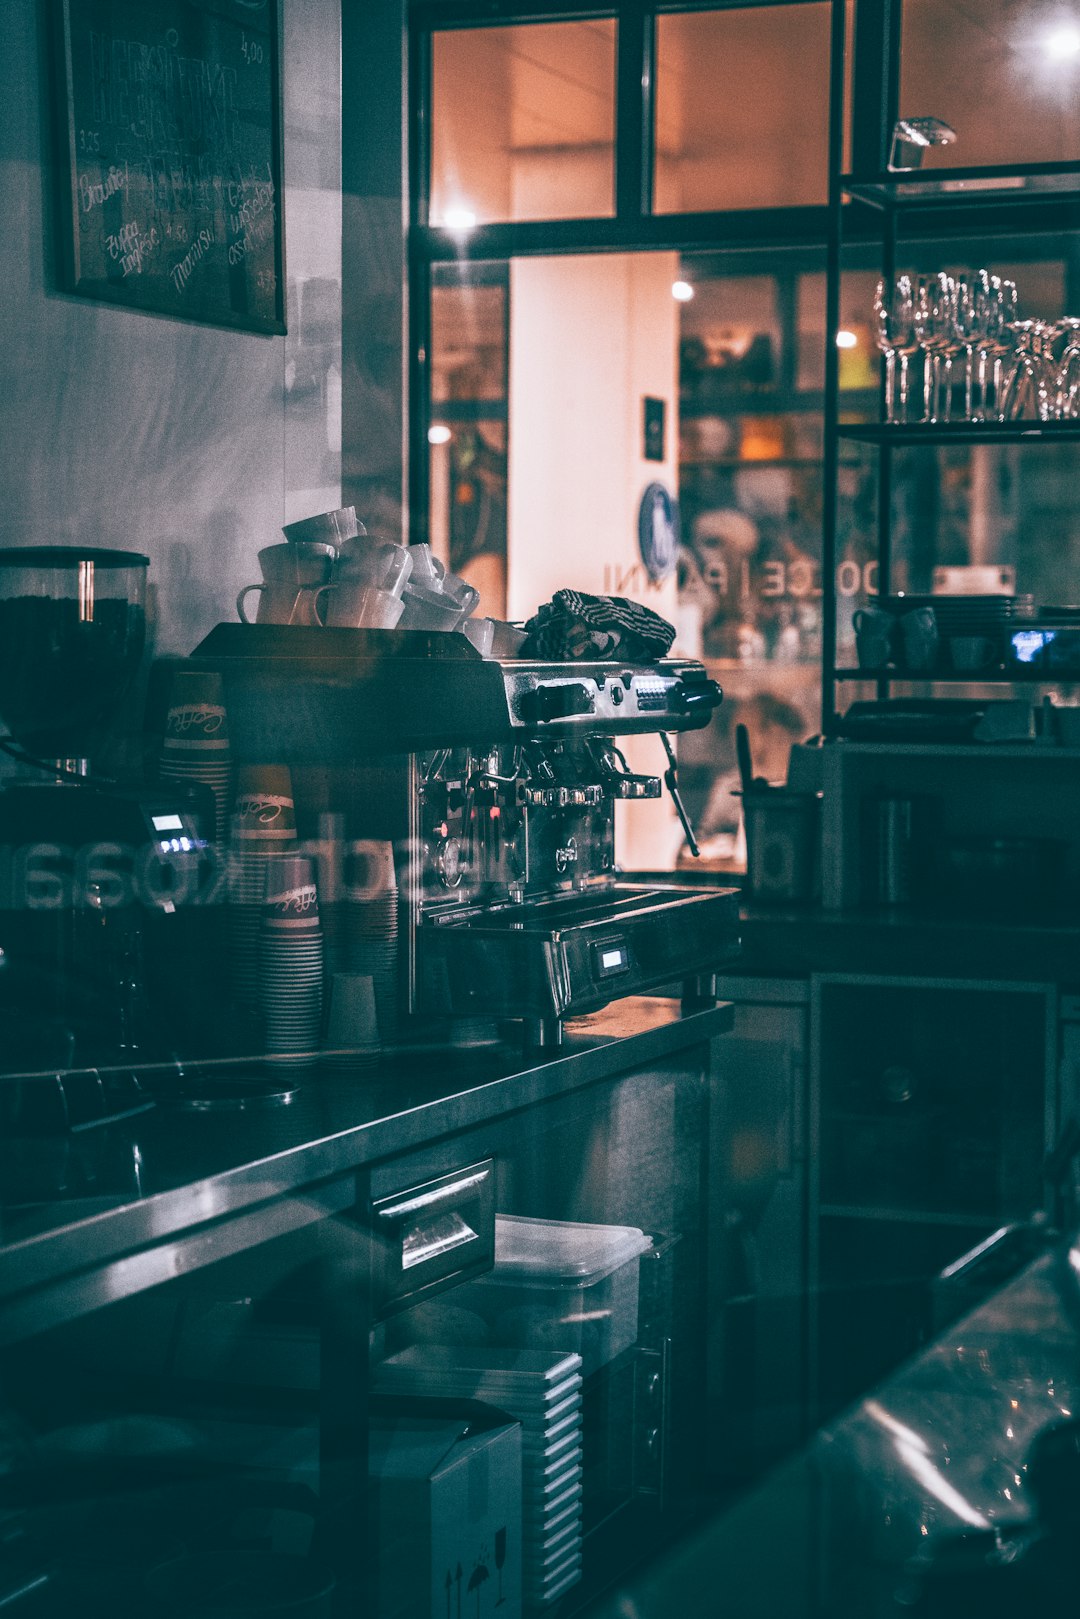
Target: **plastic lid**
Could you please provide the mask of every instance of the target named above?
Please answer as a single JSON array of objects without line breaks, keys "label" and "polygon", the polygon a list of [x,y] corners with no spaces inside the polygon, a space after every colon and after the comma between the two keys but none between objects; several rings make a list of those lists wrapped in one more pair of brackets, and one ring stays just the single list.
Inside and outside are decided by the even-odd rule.
[{"label": "plastic lid", "polygon": [[637,1228],[528,1218],[497,1213],[495,1220],[495,1267],[490,1280],[537,1286],[589,1287],[650,1248],[652,1240]]},{"label": "plastic lid", "polygon": [[92,562],[99,568],[118,568],[149,567],[149,558],[139,553],[92,546],[29,545],[0,548],[0,566],[53,569],[76,568],[81,562]]}]

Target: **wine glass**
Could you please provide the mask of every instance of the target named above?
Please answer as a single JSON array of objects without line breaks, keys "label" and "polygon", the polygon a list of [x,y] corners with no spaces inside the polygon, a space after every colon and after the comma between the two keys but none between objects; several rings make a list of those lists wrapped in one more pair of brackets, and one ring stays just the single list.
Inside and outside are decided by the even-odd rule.
[{"label": "wine glass", "polygon": [[1017,289],[1014,282],[980,270],[979,277],[985,276],[984,291],[985,302],[983,339],[980,349],[980,386],[984,419],[1000,418],[1004,379],[1004,360],[1014,352],[1012,325],[1017,317]]},{"label": "wine glass", "polygon": [[952,356],[954,351],[953,314],[956,288],[951,277],[943,271],[932,276],[920,277],[915,297],[914,322],[916,335],[927,356],[924,377],[924,417],[927,422],[947,421],[949,416]]},{"label": "wine glass", "polygon": [[[877,284],[873,305],[875,320],[875,341],[885,357],[885,415],[888,422],[908,420],[909,383],[909,356],[918,351],[919,343],[914,326],[914,290],[910,275],[900,273],[889,282],[881,278]],[[897,389],[897,360],[899,360],[899,389]]]},{"label": "wine glass", "polygon": [[1057,331],[1067,339],[1059,360],[1056,377],[1054,399],[1056,416],[1061,419],[1074,419],[1080,416],[1080,319],[1073,317],[1064,317],[1056,323]]},{"label": "wine glass", "polygon": [[1014,364],[1002,396],[999,414],[1001,421],[1013,421],[1031,417],[1044,421],[1052,419],[1053,407],[1051,396],[1052,343],[1054,328],[1041,321],[1029,319],[1012,323],[1011,328],[1016,343]]},{"label": "wine glass", "polygon": [[976,414],[974,394],[975,352],[982,339],[984,328],[983,309],[977,279],[960,278],[956,281],[952,315],[952,337],[965,358],[964,375],[964,416],[969,421],[979,420],[982,413]]}]

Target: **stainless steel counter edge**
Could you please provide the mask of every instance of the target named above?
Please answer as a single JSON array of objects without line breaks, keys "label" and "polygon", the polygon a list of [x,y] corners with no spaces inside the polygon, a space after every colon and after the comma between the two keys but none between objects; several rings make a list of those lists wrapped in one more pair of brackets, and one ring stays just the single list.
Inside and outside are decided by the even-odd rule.
[{"label": "stainless steel counter edge", "polygon": [[[567,1045],[542,1060],[399,1110],[356,1119],[317,1137],[297,1140],[278,1150],[251,1157],[153,1193],[0,1243],[0,1341],[9,1341],[186,1272],[351,1206],[357,1193],[349,1184],[331,1184],[375,1161],[661,1059],[726,1032],[732,1025],[732,1008],[727,1004],[683,1015],[676,1002],[639,997],[567,1024]],[[364,1086],[355,1085],[357,1114],[363,1113]],[[41,1295],[44,1290],[56,1294],[50,1306]]]}]

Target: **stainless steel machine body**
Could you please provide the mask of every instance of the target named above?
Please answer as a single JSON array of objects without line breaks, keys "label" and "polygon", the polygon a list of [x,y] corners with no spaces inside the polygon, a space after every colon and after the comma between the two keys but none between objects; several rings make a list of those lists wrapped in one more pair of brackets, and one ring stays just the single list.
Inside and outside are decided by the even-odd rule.
[{"label": "stainless steel machine body", "polygon": [[[722,694],[699,663],[669,658],[650,665],[483,660],[464,636],[221,625],[195,655],[223,672],[233,746],[244,760],[335,768],[359,766],[364,806],[354,806],[353,830],[395,840],[407,920],[402,996],[408,1011],[425,1015],[526,1019],[540,1041],[557,1037],[561,1020],[626,995],[712,972],[738,951],[737,895],[731,890],[621,881],[615,846],[615,803],[661,796],[663,780],[631,771],[616,739],[627,734],[693,729],[706,725]],[[666,780],[677,797],[673,756]]]}]

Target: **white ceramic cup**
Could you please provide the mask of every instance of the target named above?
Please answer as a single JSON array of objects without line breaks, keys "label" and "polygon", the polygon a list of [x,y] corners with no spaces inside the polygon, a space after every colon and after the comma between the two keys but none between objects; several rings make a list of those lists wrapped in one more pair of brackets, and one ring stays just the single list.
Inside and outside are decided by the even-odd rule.
[{"label": "white ceramic cup", "polygon": [[451,631],[457,628],[466,615],[459,603],[437,591],[411,581],[405,586],[403,597],[404,609],[403,628],[438,631]]},{"label": "white ceramic cup", "polygon": [[368,585],[395,596],[400,596],[413,570],[413,558],[409,548],[385,541],[381,542],[372,540],[366,536],[358,536],[342,545],[335,571],[335,582]]},{"label": "white ceramic cup", "polygon": [[329,586],[295,588],[291,585],[261,583],[248,585],[241,590],[236,601],[238,615],[245,624],[253,623],[245,611],[245,601],[251,592],[260,592],[260,599],[254,623],[262,624],[322,626],[323,622],[319,609],[319,600]]},{"label": "white ceramic cup", "polygon": [[446,572],[444,565],[434,554],[427,543],[420,543],[409,546],[413,561],[413,578],[431,588],[438,589]]},{"label": "white ceramic cup", "polygon": [[482,657],[488,657],[491,652],[496,624],[489,618],[471,618],[464,621],[460,626],[461,631],[477,649]]},{"label": "white ceramic cup", "polygon": [[305,542],[297,544],[278,544],[259,550],[258,557],[264,582],[271,585],[292,586],[296,589],[308,586],[318,586],[329,582],[335,551],[334,546],[324,543]]},{"label": "white ceramic cup", "polygon": [[327,597],[326,624],[330,627],[372,628],[393,629],[403,614],[403,603],[398,596],[369,585],[342,582],[325,587]]},{"label": "white ceramic cup", "polygon": [[360,529],[354,505],[319,514],[285,525],[282,530],[289,542],[294,543],[311,541],[329,543],[336,548],[344,541],[357,535]]}]

